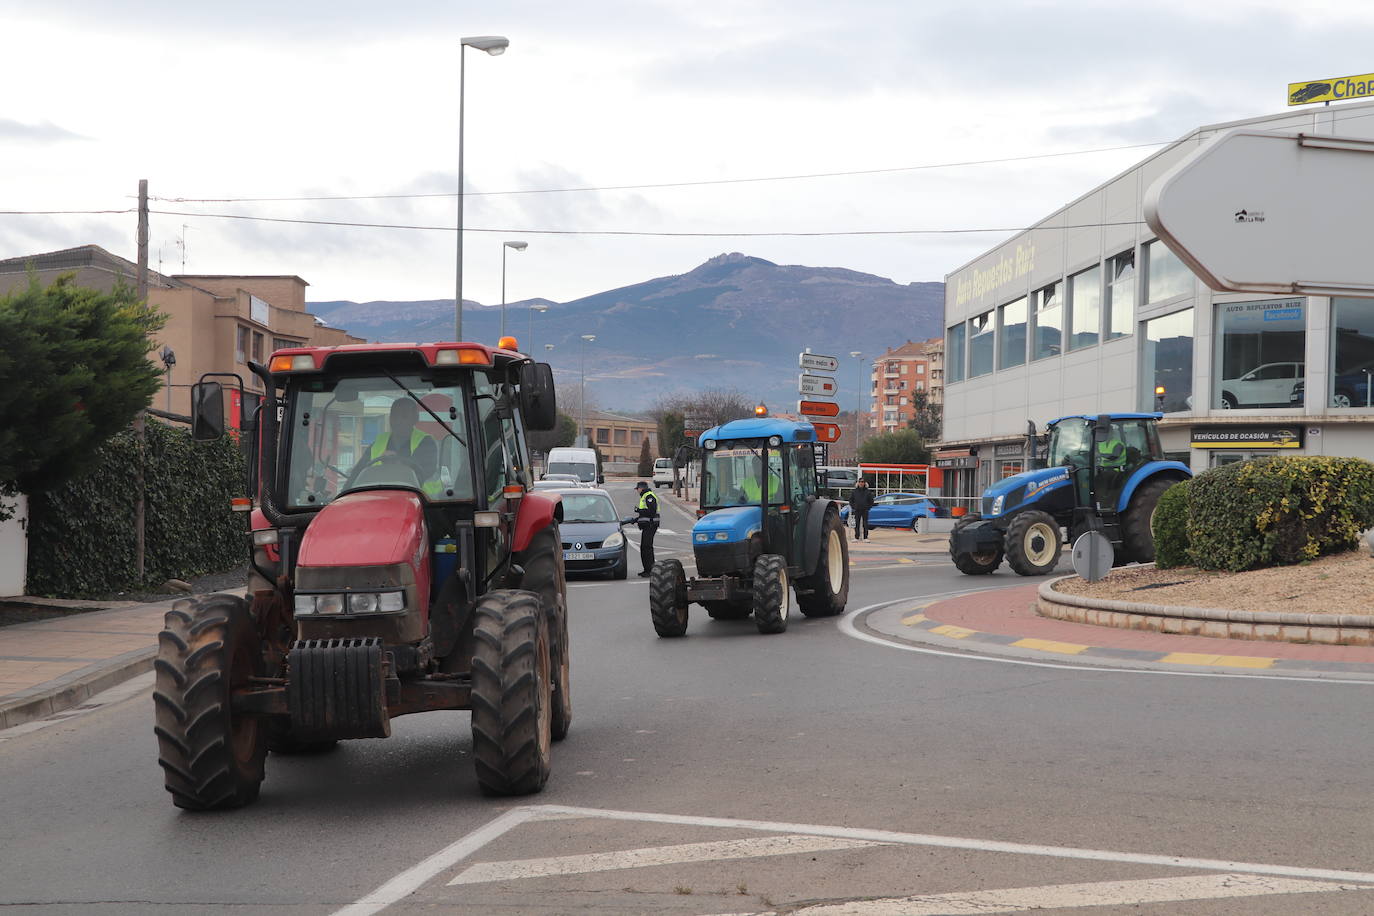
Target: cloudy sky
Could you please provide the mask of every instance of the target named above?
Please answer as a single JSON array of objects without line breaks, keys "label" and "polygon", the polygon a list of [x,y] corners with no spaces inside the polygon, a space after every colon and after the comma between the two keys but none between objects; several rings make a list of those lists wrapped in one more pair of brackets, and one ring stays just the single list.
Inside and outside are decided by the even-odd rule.
[{"label": "cloudy sky", "polygon": [[[1004,230],[1027,225],[1196,126],[1282,111],[1287,82],[1374,71],[1374,4],[1350,2],[1039,0],[934,3],[923,0],[410,0],[246,0],[223,5],[164,0],[1,0],[0,211],[127,210],[143,177],[153,194],[152,266],[195,273],[298,274],[311,283],[311,300],[452,298],[454,289],[459,38],[494,33],[511,39],[504,57],[467,52],[465,299],[500,302],[502,241],[528,240],[508,261],[507,298],[569,299],[685,270],[720,252],[740,251],[782,263],[848,267],[905,282],[936,280],[1007,236]],[[136,217],[120,214],[0,215],[0,258],[94,242],[132,259]],[[433,227],[364,228],[222,218],[229,216]]]}]

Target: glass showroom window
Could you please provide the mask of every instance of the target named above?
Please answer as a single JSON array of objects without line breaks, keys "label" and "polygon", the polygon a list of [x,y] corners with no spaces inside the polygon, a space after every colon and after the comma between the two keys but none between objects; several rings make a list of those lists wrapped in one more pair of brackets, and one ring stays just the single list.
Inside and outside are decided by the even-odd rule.
[{"label": "glass showroom window", "polygon": [[946,348],[947,358],[947,368],[946,383],[952,383],[962,381],[964,377],[965,340],[966,330],[964,324],[960,323],[947,329]]},{"label": "glass showroom window", "polygon": [[1191,295],[1194,290],[1194,276],[1182,262],[1159,239],[1145,245],[1146,261],[1146,301],[1151,304],[1165,301],[1183,295]]},{"label": "glass showroom window", "polygon": [[969,320],[970,335],[969,342],[969,379],[993,372],[994,348],[995,339],[993,313],[990,311]]},{"label": "glass showroom window", "polygon": [[1155,393],[1157,387],[1162,386],[1165,390],[1162,411],[1167,412],[1185,411],[1191,408],[1193,361],[1193,311],[1191,308],[1142,323],[1144,339],[1141,360],[1140,408],[1148,413],[1159,409]]},{"label": "glass showroom window", "polygon": [[1107,263],[1106,307],[1107,311],[1107,340],[1131,335],[1134,319],[1135,293],[1136,288],[1135,251],[1131,250],[1111,258]]},{"label": "glass showroom window", "polygon": [[1061,354],[1063,325],[1060,283],[1055,283],[1035,292],[1033,296],[1034,316],[1034,332],[1032,352],[1032,359],[1037,360]]},{"label": "glass showroom window", "polygon": [[1073,350],[1098,344],[1101,322],[1101,268],[1096,266],[1068,277],[1068,286],[1070,321],[1070,332],[1068,349]]},{"label": "glass showroom window", "polygon": [[1024,297],[1000,307],[1001,349],[998,364],[998,369],[1005,369],[1024,364],[1026,360],[1026,337],[1027,301]]},{"label": "glass showroom window", "polygon": [[1329,405],[1334,408],[1364,408],[1374,406],[1374,396],[1371,392],[1374,380],[1374,299],[1332,298],[1332,372],[1329,393]]},{"label": "glass showroom window", "polygon": [[1254,408],[1302,406],[1304,389],[1298,384],[1304,380],[1306,310],[1304,297],[1217,304],[1217,351],[1213,373],[1213,408]]}]

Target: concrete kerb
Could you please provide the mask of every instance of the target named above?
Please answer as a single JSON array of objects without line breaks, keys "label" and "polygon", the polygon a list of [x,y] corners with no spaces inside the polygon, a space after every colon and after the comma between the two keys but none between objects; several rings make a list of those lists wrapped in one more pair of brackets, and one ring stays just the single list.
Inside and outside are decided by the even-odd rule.
[{"label": "concrete kerb", "polygon": [[1316,614],[1296,612],[1267,612],[1165,605],[1093,598],[1059,592],[1053,586],[1072,576],[1060,576],[1041,583],[1036,604],[1038,614],[1052,619],[1129,629],[1151,630],[1164,633],[1305,644],[1360,646],[1374,646],[1374,615]]}]

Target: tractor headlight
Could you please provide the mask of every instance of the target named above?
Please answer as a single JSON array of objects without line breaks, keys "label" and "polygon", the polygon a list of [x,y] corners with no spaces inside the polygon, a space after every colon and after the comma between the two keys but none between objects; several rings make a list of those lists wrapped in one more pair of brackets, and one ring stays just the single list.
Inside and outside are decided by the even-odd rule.
[{"label": "tractor headlight", "polygon": [[621,546],[625,540],[622,533],[617,531],[608,536],[602,543],[602,548],[613,548]]},{"label": "tractor headlight", "polygon": [[991,510],[991,514],[995,516],[1001,514],[1005,499],[1005,493],[996,497],[993,502]]},{"label": "tractor headlight", "polygon": [[729,531],[719,531],[714,533],[714,539],[718,541],[725,541],[729,539]]},{"label": "tractor headlight", "polygon": [[699,532],[694,535],[694,540],[698,543],[704,543],[710,540],[710,534],[706,532]]},{"label": "tractor headlight", "polygon": [[398,613],[405,611],[405,598],[403,590],[380,592],[362,592],[319,594],[296,594],[295,599],[295,616],[353,615]]}]

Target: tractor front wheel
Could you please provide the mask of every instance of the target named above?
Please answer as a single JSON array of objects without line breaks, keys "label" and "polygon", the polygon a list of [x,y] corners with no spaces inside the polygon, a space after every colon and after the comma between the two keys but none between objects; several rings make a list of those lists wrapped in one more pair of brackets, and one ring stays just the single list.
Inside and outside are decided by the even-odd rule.
[{"label": "tractor front wheel", "polygon": [[785,560],[782,556],[765,554],[756,561],[753,573],[753,613],[758,631],[764,634],[784,633],[788,626],[790,607],[790,592]]},{"label": "tractor front wheel", "polygon": [[1060,527],[1053,517],[1042,511],[1031,510],[1018,513],[1009,525],[1005,538],[1005,552],[1008,563],[1015,572],[1023,576],[1035,576],[1049,574],[1058,563],[1062,541]]},{"label": "tractor front wheel", "polygon": [[798,594],[798,604],[803,614],[809,617],[833,616],[842,612],[846,606],[850,582],[848,548],[844,527],[836,514],[832,512],[824,522],[814,574],[801,580],[800,585],[808,594]]},{"label": "tractor front wheel", "polygon": [[1003,559],[1003,553],[1000,549],[980,553],[960,552],[954,549],[955,537],[960,530],[981,519],[976,517],[962,519],[956,523],[951,533],[950,546],[951,558],[957,568],[966,575],[984,575],[993,573],[1000,565]]},{"label": "tractor front wheel", "polygon": [[153,694],[160,762],[166,787],[177,807],[196,811],[241,807],[257,799],[264,776],[264,763],[267,750],[267,729],[261,720],[232,713],[233,692],[251,688],[252,678],[263,676],[265,664],[260,641],[248,604],[237,596],[219,594],[179,601],[166,613],[155,662],[155,688]]},{"label": "tractor front wheel", "polygon": [[566,576],[559,532],[555,524],[534,535],[529,548],[521,554],[521,564],[525,570],[521,587],[539,595],[548,621],[553,677],[553,705],[551,730],[553,740],[560,741],[567,736],[572,718],[572,702],[570,688],[570,652],[567,615]]},{"label": "tractor front wheel", "polygon": [[539,594],[518,590],[494,590],[481,598],[474,609],[474,649],[472,661],[471,724],[477,781],[484,794],[504,796],[530,794],[543,788],[551,769],[552,714],[552,666],[548,622]]},{"label": "tractor front wheel", "polygon": [[651,616],[654,628],[658,635],[664,638],[679,637],[685,634],[688,623],[688,605],[685,573],[680,561],[673,559],[656,561],[651,568],[649,587]]}]

